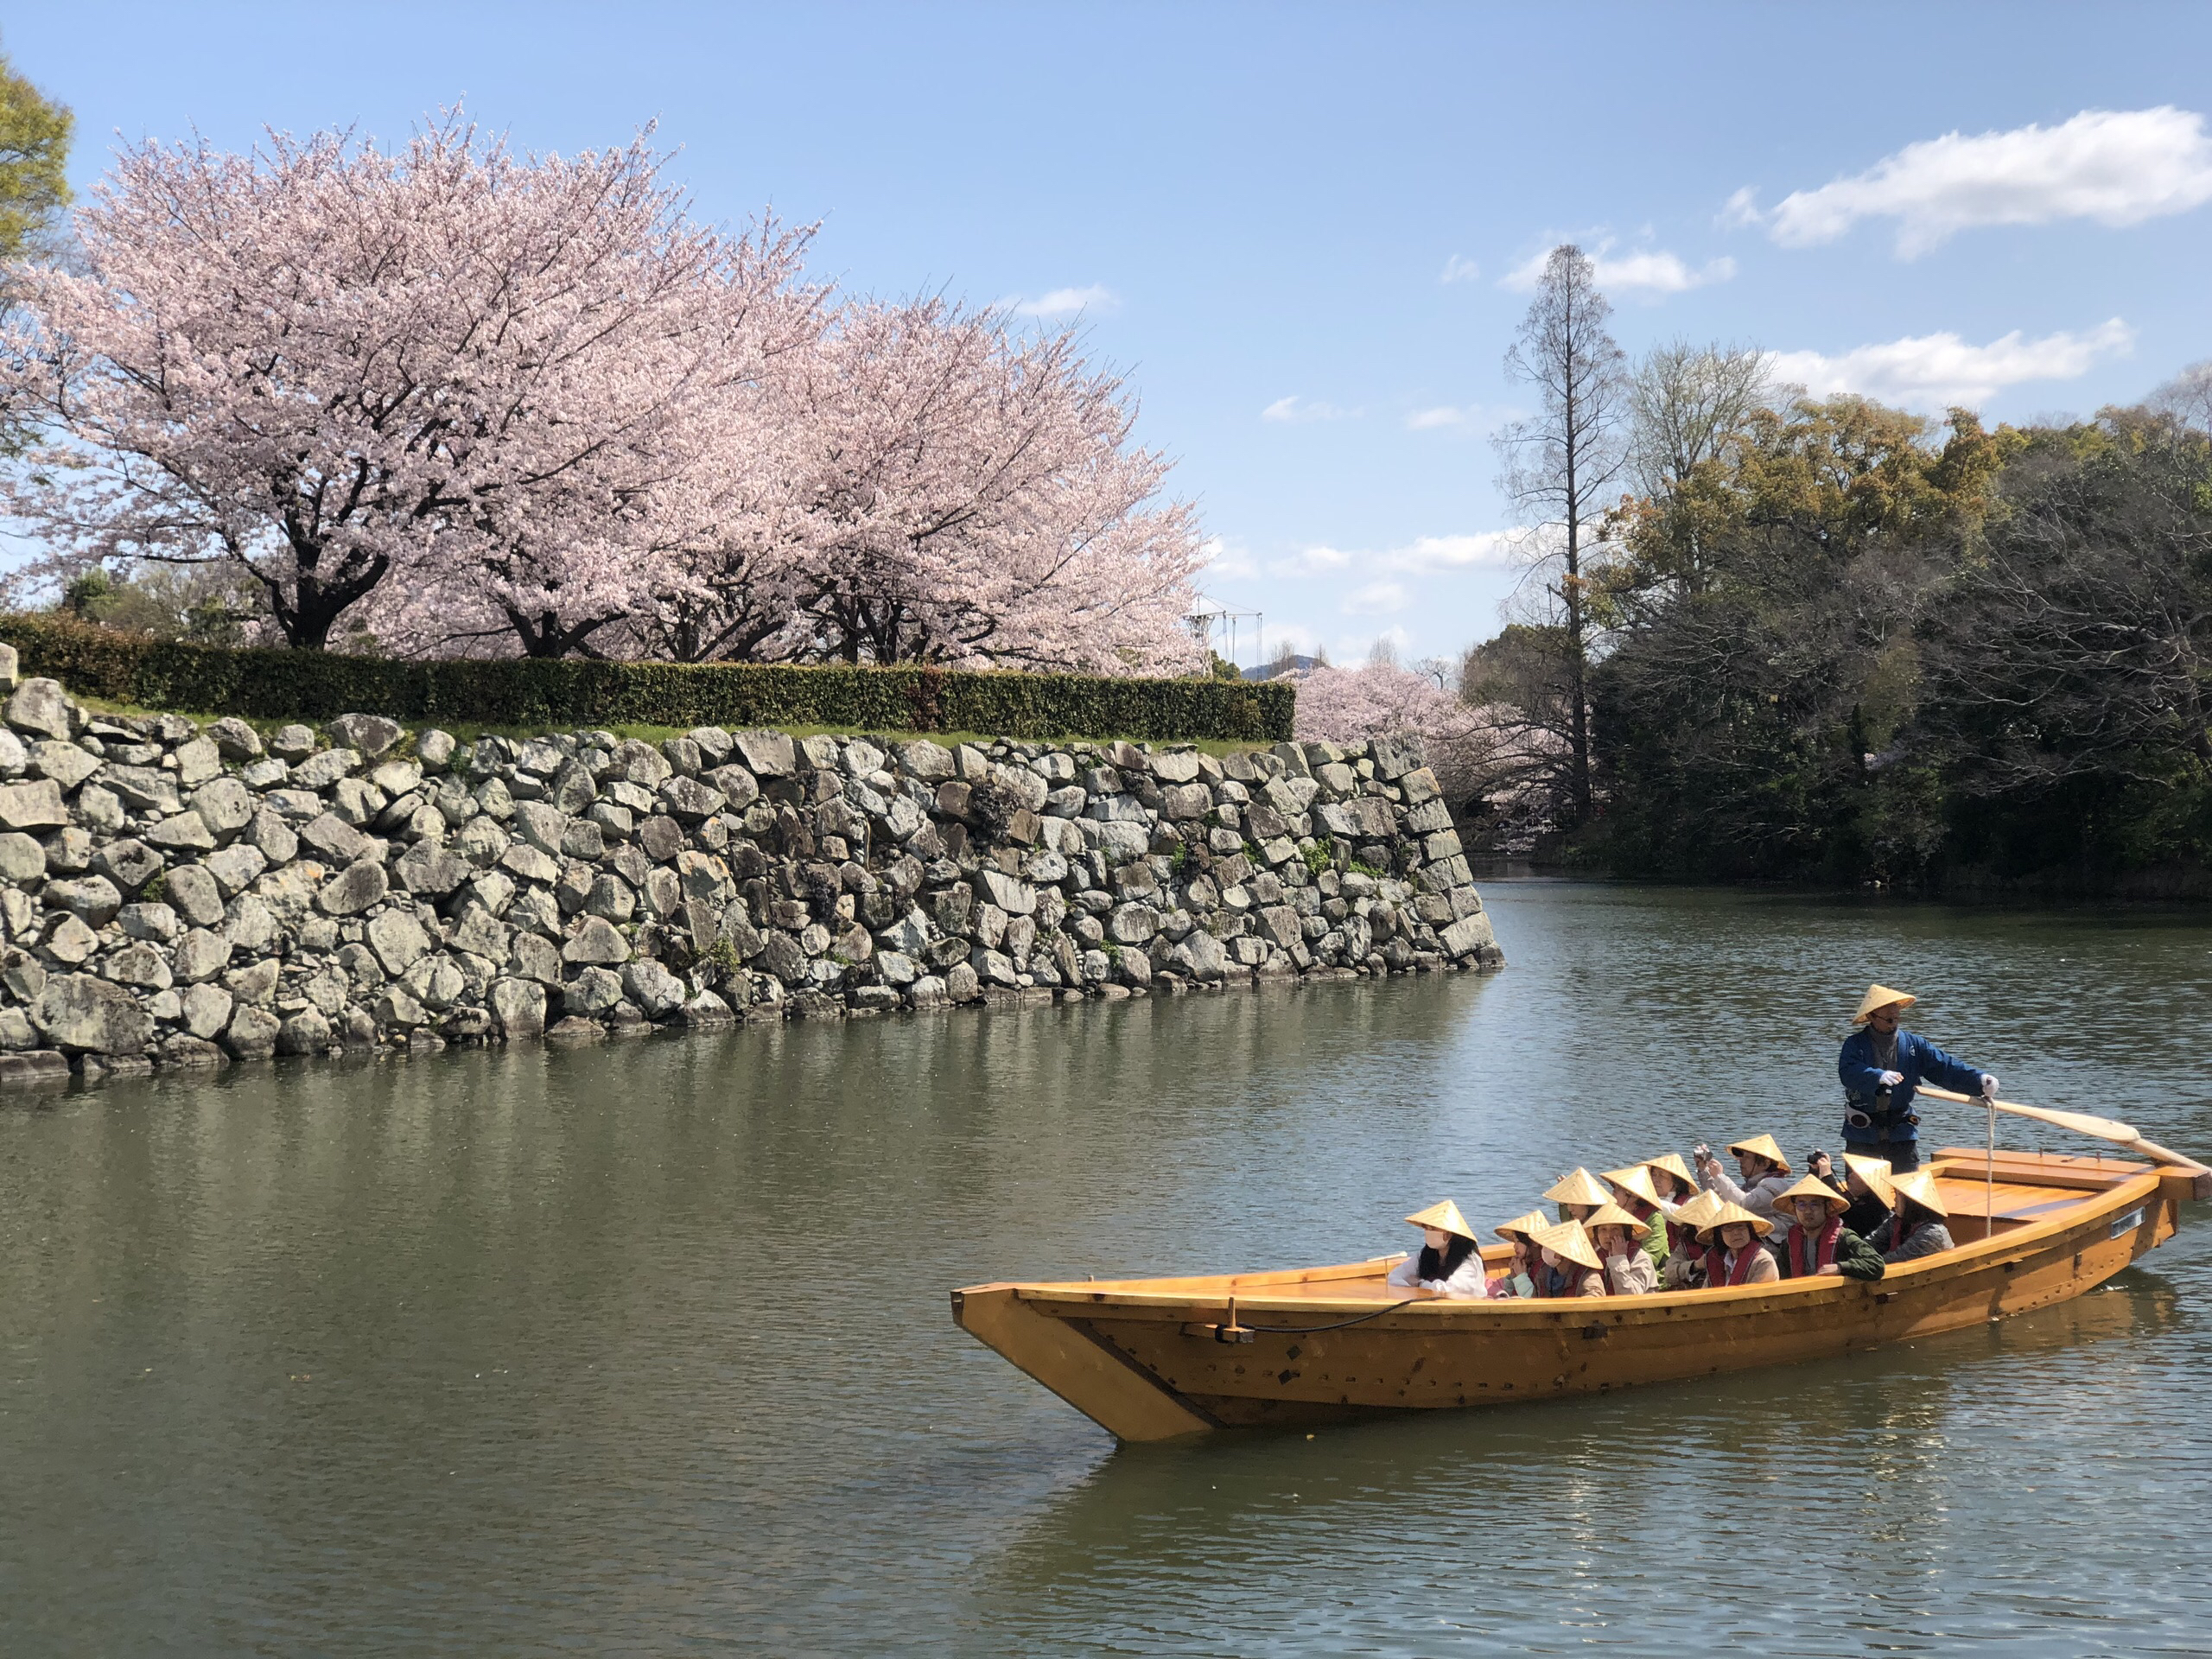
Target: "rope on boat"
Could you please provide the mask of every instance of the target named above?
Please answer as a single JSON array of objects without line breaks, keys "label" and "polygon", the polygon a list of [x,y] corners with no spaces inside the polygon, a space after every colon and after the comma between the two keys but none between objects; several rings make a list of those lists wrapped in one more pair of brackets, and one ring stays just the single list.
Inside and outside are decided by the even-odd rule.
[{"label": "rope on boat", "polygon": [[1272,1334],[1302,1335],[1331,1332],[1357,1325],[1415,1303],[1433,1300],[1427,1297],[1408,1299],[1342,1321],[1317,1326],[1293,1327],[1245,1324],[1240,1328]]}]

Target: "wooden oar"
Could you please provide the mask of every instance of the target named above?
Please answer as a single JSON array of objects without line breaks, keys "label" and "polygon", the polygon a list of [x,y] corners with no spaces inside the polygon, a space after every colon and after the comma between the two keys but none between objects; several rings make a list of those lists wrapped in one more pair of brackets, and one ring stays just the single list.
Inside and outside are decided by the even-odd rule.
[{"label": "wooden oar", "polygon": [[[2124,1146],[2157,1161],[2199,1173],[2206,1173],[2206,1166],[2142,1137],[2133,1127],[2115,1120],[2094,1115],[2038,1107],[1999,1100],[1993,1103],[1996,1109]],[[1917,1087],[1917,1093],[1952,1103],[1982,1105],[1983,1096],[1961,1093],[1923,1083]]]}]

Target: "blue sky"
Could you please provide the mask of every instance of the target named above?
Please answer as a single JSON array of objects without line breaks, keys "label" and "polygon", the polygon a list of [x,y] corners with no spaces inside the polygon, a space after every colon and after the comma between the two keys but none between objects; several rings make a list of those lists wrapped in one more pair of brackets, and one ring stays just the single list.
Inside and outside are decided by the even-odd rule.
[{"label": "blue sky", "polygon": [[1798,379],[1931,408],[1961,397],[1997,419],[2078,411],[2139,397],[2183,364],[2211,355],[2212,7],[2171,5],[988,6],[109,5],[83,0],[9,16],[0,37],[17,67],[79,113],[78,181],[95,179],[117,135],[251,145],[263,129],[352,125],[385,138],[454,99],[524,148],[568,150],[618,143],[652,118],[702,214],[736,221],[764,206],[821,226],[813,267],[850,288],[893,294],[932,288],[1057,315],[1080,303],[1094,353],[1124,370],[1142,400],[1141,437],[1168,452],[1222,550],[1206,585],[1224,605],[1264,612],[1268,641],[1324,642],[1341,660],[1387,634],[1411,655],[1447,654],[1493,632],[1516,576],[1487,435],[1517,406],[1500,360],[1528,300],[1514,273],[1562,236],[1596,249],[1629,351],[1677,336],[1760,345]]}]

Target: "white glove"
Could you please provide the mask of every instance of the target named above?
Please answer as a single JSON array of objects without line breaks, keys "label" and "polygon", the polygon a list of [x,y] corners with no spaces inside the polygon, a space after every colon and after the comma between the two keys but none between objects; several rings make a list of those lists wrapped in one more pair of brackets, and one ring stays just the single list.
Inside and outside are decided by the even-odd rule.
[{"label": "white glove", "polygon": [[1999,1086],[1998,1078],[1993,1074],[1983,1073],[1980,1077],[1980,1090],[1985,1097],[1993,1098],[1997,1093]]},{"label": "white glove", "polygon": [[1879,1081],[1885,1087],[1895,1088],[1903,1082],[1902,1073],[1895,1071],[1885,1071],[1879,1074]]}]

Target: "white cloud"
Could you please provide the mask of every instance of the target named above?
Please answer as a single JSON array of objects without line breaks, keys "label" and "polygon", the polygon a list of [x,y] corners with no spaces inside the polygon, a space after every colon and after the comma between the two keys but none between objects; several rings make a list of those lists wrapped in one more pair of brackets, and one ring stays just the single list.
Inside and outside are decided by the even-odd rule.
[{"label": "white cloud", "polygon": [[[1614,239],[1609,237],[1596,238],[1584,251],[1591,257],[1596,284],[1608,294],[1672,295],[1732,279],[1737,271],[1734,260],[1724,255],[1694,269],[1672,251],[1645,247],[1613,253]],[[1556,240],[1548,240],[1544,246],[1501,279],[1499,286],[1517,291],[1531,291],[1536,287]]]},{"label": "white cloud", "polygon": [[[1908,145],[1863,173],[1786,197],[1765,218],[1772,239],[1787,246],[1807,246],[1836,240],[1862,219],[1897,219],[1897,254],[1908,259],[1929,251],[1961,229],[1999,225],[2039,225],[2076,217],[2117,227],[2189,211],[2212,200],[2212,142],[2200,114],[2162,106],[2134,111],[2086,111],[2053,127],[2037,124],[1967,137],[1956,131]],[[1730,206],[1755,219],[1748,192],[1738,192]]]},{"label": "white cloud", "polygon": [[1014,308],[1020,315],[1046,318],[1084,313],[1110,311],[1119,308],[1119,297],[1106,287],[1096,284],[1081,288],[1069,287],[1053,289],[1035,299],[1017,302]]},{"label": "white cloud", "polygon": [[1312,400],[1292,395],[1278,399],[1261,411],[1261,419],[1276,423],[1303,423],[1356,417],[1361,411],[1340,408],[1321,400]]},{"label": "white cloud", "polygon": [[1602,256],[1593,257],[1594,272],[1599,286],[1608,292],[1642,291],[1655,294],[1674,294],[1732,279],[1737,271],[1734,260],[1724,255],[1694,270],[1671,251],[1644,250],[1624,253],[1617,258]]},{"label": "white cloud", "polygon": [[1465,426],[1472,423],[1476,416],[1476,409],[1446,405],[1433,407],[1412,412],[1406,418],[1405,424],[1408,429],[1419,431]]},{"label": "white cloud", "polygon": [[1472,281],[1479,277],[1481,271],[1478,262],[1463,258],[1456,253],[1449,257],[1439,278],[1440,282],[1446,284]]},{"label": "white cloud", "polygon": [[1366,584],[1344,598],[1340,607],[1344,613],[1356,615],[1386,614],[1404,609],[1408,602],[1408,595],[1403,585],[1395,582],[1384,581]]},{"label": "white cloud", "polygon": [[1412,543],[1389,551],[1382,559],[1382,568],[1395,571],[1429,574],[1480,567],[1505,567],[1518,562],[1522,533],[1506,530],[1478,533],[1418,537]]},{"label": "white cloud", "polygon": [[2018,330],[1983,346],[1971,345],[1950,331],[1866,346],[1834,356],[1810,351],[1773,353],[1769,363],[1777,380],[1803,385],[1816,397],[1850,391],[1922,410],[1980,404],[2003,388],[2032,381],[2075,379],[2102,357],[2127,354],[2133,347],[2135,332],[2120,319],[2115,318],[2081,334],[2062,331],[2029,340]]},{"label": "white cloud", "polygon": [[1205,572],[1210,576],[1232,581],[1252,578],[1259,574],[1258,563],[1249,550],[1240,544],[1232,544],[1220,536],[1208,537],[1201,549],[1205,563]]},{"label": "white cloud", "polygon": [[1307,547],[1291,557],[1271,562],[1267,568],[1269,574],[1279,576],[1294,577],[1312,575],[1345,568],[1350,565],[1354,556],[1350,552],[1325,545],[1317,545]]}]

